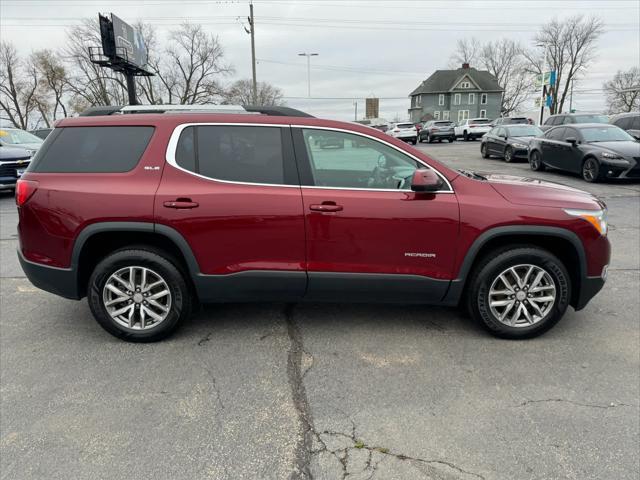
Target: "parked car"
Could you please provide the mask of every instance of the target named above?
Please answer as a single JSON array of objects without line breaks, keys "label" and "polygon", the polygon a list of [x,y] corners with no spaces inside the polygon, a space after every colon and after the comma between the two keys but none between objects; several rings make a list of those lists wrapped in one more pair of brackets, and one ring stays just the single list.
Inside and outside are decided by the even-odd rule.
[{"label": "parked car", "polygon": [[54,128],[40,128],[42,129],[38,129],[29,131],[29,132],[43,140],[50,134],[53,129]]},{"label": "parked car", "polygon": [[443,120],[432,120],[424,123],[423,127],[418,134],[418,142],[427,141],[431,143],[435,140],[441,141],[446,138],[450,142],[455,141],[454,122]]},{"label": "parked car", "polygon": [[[313,118],[287,110],[287,116],[277,116],[277,107],[269,107],[268,114],[150,113],[64,118],[47,139],[47,148],[37,155],[16,187],[19,222],[19,260],[33,285],[66,298],[79,299],[87,296],[90,309],[100,325],[113,335],[131,341],[154,341],[170,335],[198,303],[248,301],[324,301],[391,302],[465,306],[487,330],[503,338],[527,338],[542,334],[561,319],[569,305],[580,311],[604,285],[610,257],[605,204],[587,192],[547,182],[503,175],[486,176],[449,168],[396,138],[357,124]],[[340,139],[345,148],[327,151],[314,144],[318,133]],[[146,112],[163,107],[143,106]]]},{"label": "parked car", "polygon": [[614,178],[640,178],[640,143],[624,131],[614,125],[602,124],[576,124],[569,126],[561,126],[550,129],[541,137],[532,139],[529,150],[529,163],[533,170],[540,171],[548,167],[581,174],[584,180],[591,182]]},{"label": "parked car", "polygon": [[454,131],[456,138],[462,138],[466,141],[470,140],[474,140],[481,137],[486,133],[491,130],[491,121],[486,118],[475,118],[473,119],[468,119],[460,123],[455,127]]},{"label": "parked car", "polygon": [[616,115],[611,119],[611,123],[624,130],[636,139],[640,141],[640,113],[636,112],[629,112]]},{"label": "parked car", "polygon": [[542,130],[535,126],[526,124],[524,125],[508,125],[495,127],[481,138],[480,150],[483,158],[490,158],[492,155],[501,157],[507,162],[511,162],[515,159],[528,159],[528,150],[530,141],[534,138],[543,134]]},{"label": "parked car", "polygon": [[33,156],[43,143],[42,139],[24,130],[16,128],[4,128],[0,128],[0,146],[10,146],[22,148],[26,150]]},{"label": "parked car", "polygon": [[594,113],[569,113],[567,114],[558,114],[549,116],[540,127],[544,131],[555,126],[562,125],[576,124],[593,123],[600,123],[605,124],[610,122],[606,115]]},{"label": "parked car", "polygon": [[493,126],[507,125],[520,124],[529,124],[529,119],[526,117],[501,117],[496,119],[492,122]]},{"label": "parked car", "polygon": [[31,157],[31,153],[22,148],[4,146],[0,146],[0,190],[5,190],[14,188],[18,179],[20,178],[30,163]]},{"label": "parked car", "polygon": [[389,130],[387,130],[387,134],[391,135],[393,137],[406,142],[409,142],[415,145],[417,141],[417,130],[414,124],[410,123],[394,123],[396,124],[391,124]]}]

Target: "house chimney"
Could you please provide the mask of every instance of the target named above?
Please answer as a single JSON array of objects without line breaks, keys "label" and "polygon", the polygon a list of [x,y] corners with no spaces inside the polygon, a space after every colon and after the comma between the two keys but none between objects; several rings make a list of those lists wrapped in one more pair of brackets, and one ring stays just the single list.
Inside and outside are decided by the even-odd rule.
[{"label": "house chimney", "polygon": [[469,69],[470,67],[469,63],[463,63],[462,66],[463,69]]}]

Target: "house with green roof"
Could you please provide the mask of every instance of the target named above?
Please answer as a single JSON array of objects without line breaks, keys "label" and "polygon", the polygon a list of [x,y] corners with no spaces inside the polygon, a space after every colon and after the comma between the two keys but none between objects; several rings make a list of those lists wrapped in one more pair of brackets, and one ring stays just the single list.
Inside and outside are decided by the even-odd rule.
[{"label": "house with green roof", "polygon": [[486,71],[474,69],[465,63],[461,68],[453,70],[438,70],[425,80],[410,94],[411,104],[409,111],[410,120],[415,123],[431,119],[450,120],[456,122],[461,122],[469,118],[496,118],[500,116],[501,101],[504,90],[499,84],[495,76]]}]

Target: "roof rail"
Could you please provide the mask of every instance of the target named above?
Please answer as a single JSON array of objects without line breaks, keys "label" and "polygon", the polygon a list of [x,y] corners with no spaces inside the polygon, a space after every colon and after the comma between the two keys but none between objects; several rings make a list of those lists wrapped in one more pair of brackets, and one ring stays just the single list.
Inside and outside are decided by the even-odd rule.
[{"label": "roof rail", "polygon": [[116,105],[112,106],[102,106],[92,107],[79,114],[79,116],[98,116],[120,114],[145,113],[187,113],[191,112],[204,113],[208,113],[247,114],[260,114],[272,116],[311,117],[313,116],[299,110],[287,107],[271,106],[251,106],[229,105],[131,105],[123,106]]}]

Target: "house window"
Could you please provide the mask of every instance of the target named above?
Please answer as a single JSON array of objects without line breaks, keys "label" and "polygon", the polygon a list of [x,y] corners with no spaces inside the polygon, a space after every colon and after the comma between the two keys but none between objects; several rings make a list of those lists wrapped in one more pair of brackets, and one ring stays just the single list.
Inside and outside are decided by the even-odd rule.
[{"label": "house window", "polygon": [[468,119],[469,117],[469,110],[459,110],[458,113],[458,122],[462,122]]},{"label": "house window", "polygon": [[460,93],[456,93],[454,96],[454,105],[460,105],[461,103],[461,95]]},{"label": "house window", "polygon": [[469,93],[468,100],[468,104],[475,104],[475,93]]},{"label": "house window", "polygon": [[465,89],[470,88],[470,82],[466,81],[465,82],[461,82],[460,87],[461,85],[461,88]]},{"label": "house window", "polygon": [[480,117],[483,118],[487,118],[486,110],[480,110]]},{"label": "house window", "polygon": [[434,111],[434,118],[437,120],[441,119],[440,118],[440,111]]},{"label": "house window", "polygon": [[438,100],[438,104],[439,106],[443,106],[445,103],[445,95],[443,94],[439,94]]},{"label": "house window", "polygon": [[447,111],[443,111],[442,114],[442,119],[445,120],[449,120],[450,118],[449,113],[451,112]]},{"label": "house window", "polygon": [[486,93],[482,93],[481,95],[481,99],[480,103],[484,105],[485,104],[487,104],[487,95]]},{"label": "house window", "polygon": [[418,95],[418,96],[415,97],[416,99],[415,105],[417,106],[421,106],[422,102],[421,103],[422,97]]}]

